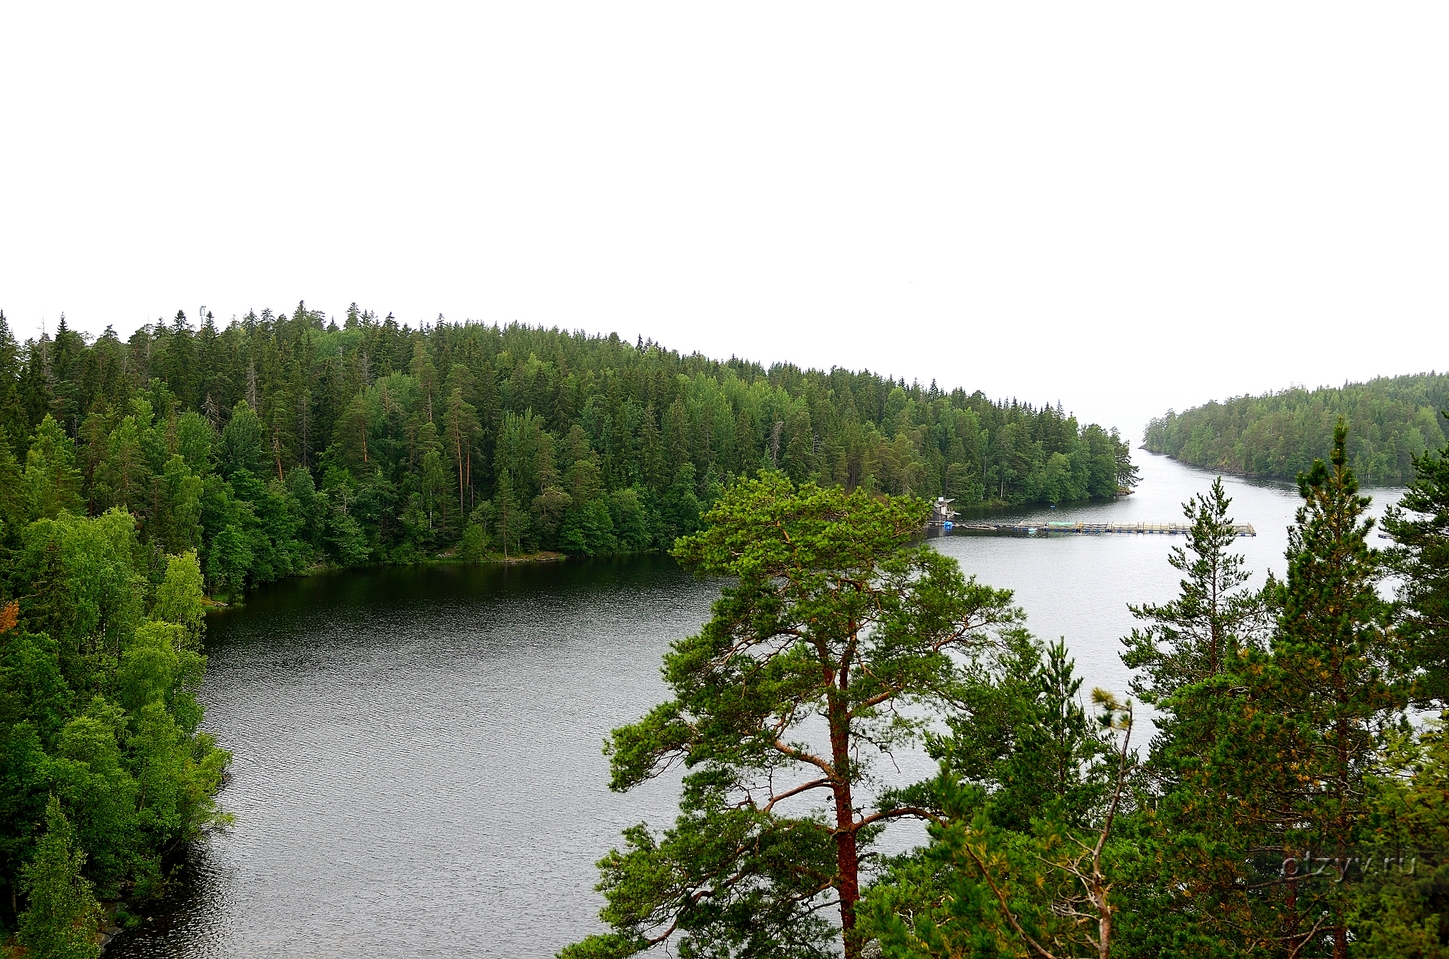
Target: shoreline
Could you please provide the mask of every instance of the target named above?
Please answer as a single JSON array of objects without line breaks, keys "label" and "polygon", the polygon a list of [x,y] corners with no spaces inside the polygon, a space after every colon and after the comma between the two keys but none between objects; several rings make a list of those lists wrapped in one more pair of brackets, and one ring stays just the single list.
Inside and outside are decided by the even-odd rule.
[{"label": "shoreline", "polygon": [[[577,558],[561,552],[545,550],[505,557],[498,553],[491,553],[478,560],[465,560],[458,557],[455,552],[438,554],[411,562],[377,562],[348,566],[320,563],[278,579],[264,585],[352,569],[421,567],[428,566],[512,566],[564,562]],[[1020,504],[1011,504],[1000,499],[992,498],[964,508],[959,515],[1000,513],[1047,504],[1035,502]],[[246,605],[246,594],[236,597],[220,598],[209,595],[203,597],[203,605],[206,613],[241,608]],[[1133,488],[1121,487],[1114,496],[1074,501],[1064,501],[1064,504],[1117,500],[1135,493]],[[637,555],[669,554],[669,550],[647,550],[631,553],[605,554],[610,557]],[[929,530],[929,526],[922,530],[923,535]],[[587,559],[598,557],[581,557]]]},{"label": "shoreline", "polygon": [[[497,553],[491,553],[479,560],[465,560],[457,557],[456,552],[440,554],[410,562],[377,562],[348,566],[320,563],[265,584],[270,585],[294,578],[299,579],[347,570],[378,568],[403,568],[433,566],[512,566],[564,562],[577,558],[561,552],[544,550],[507,557]],[[1047,504],[1035,502],[1022,504],[1013,504],[994,498],[964,508],[959,515],[1000,513]],[[246,594],[237,597],[221,598],[209,595],[202,597],[205,613],[241,608],[246,605]],[[1135,493],[1135,489],[1122,487],[1114,496],[1075,501],[1064,501],[1064,504],[1117,500]],[[646,550],[630,553],[610,553],[608,557],[667,554],[670,550]],[[922,530],[923,536],[930,528],[930,524]]]},{"label": "shoreline", "polygon": [[[405,568],[431,566],[509,566],[564,562],[571,558],[566,554],[553,551],[539,551],[515,556],[504,557],[500,554],[492,554],[481,560],[464,560],[451,555],[440,555],[406,563],[380,562],[348,566],[320,563],[278,579],[265,585],[353,569],[386,568]],[[222,599],[208,595],[203,597],[204,613],[243,608],[246,604],[246,594],[241,596]]]}]

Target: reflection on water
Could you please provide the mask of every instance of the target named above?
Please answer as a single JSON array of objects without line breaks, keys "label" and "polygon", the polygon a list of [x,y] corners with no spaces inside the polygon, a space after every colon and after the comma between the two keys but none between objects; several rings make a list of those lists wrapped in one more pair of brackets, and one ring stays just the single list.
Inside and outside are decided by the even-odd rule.
[{"label": "reflection on water", "polygon": [[[209,619],[206,726],[234,753],[233,779],[220,797],[237,825],[196,845],[155,921],[118,939],[108,954],[118,957],[457,956],[543,957],[598,928],[595,861],[636,821],[672,822],[677,780],[656,782],[623,795],[610,794],[601,743],[611,728],[637,718],[664,695],[659,662],[670,641],[693,632],[706,617],[717,587],[690,577],[665,557],[606,562],[475,568],[380,569],[312,577],[264,590],[245,607]],[[932,541],[984,581],[1013,589],[1038,636],[1066,637],[1090,686],[1127,689],[1117,642],[1134,624],[1124,604],[1167,600],[1179,578],[1165,561],[1178,536],[959,537]],[[1212,476],[1148,456],[1139,493],[1115,502],[1026,511],[1024,518],[1167,522],[1180,519],[1180,501],[1206,488]],[[1237,541],[1258,573],[1283,569],[1282,554],[1297,498],[1291,487],[1228,481],[1237,521],[1255,524],[1260,536]],[[898,759],[900,780],[922,779],[933,771],[926,756],[906,755]],[[890,843],[898,848],[920,837],[907,829]]]}]

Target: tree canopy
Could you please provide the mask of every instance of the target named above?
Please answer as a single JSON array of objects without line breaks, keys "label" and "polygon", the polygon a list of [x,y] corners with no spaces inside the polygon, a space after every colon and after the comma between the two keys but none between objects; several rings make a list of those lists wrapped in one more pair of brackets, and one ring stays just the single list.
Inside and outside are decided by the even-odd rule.
[{"label": "tree canopy", "polygon": [[954,561],[925,546],[911,546],[930,508],[919,500],[795,484],[774,472],[730,488],[705,518],[705,529],[677,543],[675,556],[703,574],[732,576],[701,632],[673,644],[663,668],[673,696],[637,722],[615,731],[609,743],[613,788],[623,791],[680,763],[686,770],[679,819],[660,835],[641,825],[626,832],[626,847],[600,862],[607,905],[602,916],[615,930],[564,951],[569,958],[630,955],[655,943],[678,939],[681,954],[697,956],[828,956],[841,935],[819,917],[822,909],[836,908],[846,956],[857,956],[862,945],[855,931],[863,856],[882,826],[894,819],[930,815],[904,798],[870,791],[871,760],[920,737],[927,723],[908,707],[941,707],[965,696],[975,664],[1018,634],[1020,617],[1008,595],[961,576]]},{"label": "tree canopy", "polygon": [[1135,479],[1127,445],[1114,431],[1080,423],[1058,404],[1039,406],[840,369],[823,371],[680,354],[653,343],[550,329],[443,322],[415,329],[353,306],[339,322],[301,304],[289,314],[262,310],[220,325],[210,316],[156,321],[124,340],[110,330],[91,340],[61,322],[52,333],[18,344],[0,313],[0,519],[10,531],[64,509],[96,516],[117,505],[138,518],[141,541],[171,554],[197,549],[208,591],[226,595],[321,564],[405,563],[440,554],[475,558],[551,549],[578,556],[668,549],[734,479],[777,468],[795,481],[956,500],[957,505],[1059,501],[1112,496]]},{"label": "tree canopy", "polygon": [[[1172,601],[1132,607],[1142,625],[1122,641],[1134,692],[1155,708],[1157,732],[1144,763],[1130,747],[1133,705],[1099,689],[1087,700],[1064,644],[1031,640],[1006,595],[960,579],[951,562],[927,557],[903,538],[921,504],[815,489],[774,475],[744,484],[709,511],[705,530],[680,542],[679,557],[703,571],[734,576],[701,633],[675,643],[664,664],[673,697],[610,740],[615,788],[624,789],[679,764],[685,772],[679,819],[662,833],[640,824],[600,863],[609,932],[566,949],[567,958],[629,955],[663,941],[692,956],[880,955],[916,959],[1208,956],[1449,956],[1445,797],[1449,758],[1441,722],[1410,723],[1409,702],[1439,702],[1444,688],[1441,530],[1448,449],[1418,459],[1412,493],[1386,523],[1395,545],[1381,553],[1349,460],[1347,427],[1340,422],[1326,455],[1298,478],[1302,504],[1289,531],[1286,576],[1256,587],[1237,553],[1230,502],[1220,481],[1184,505],[1192,532],[1168,560],[1183,578]],[[876,787],[866,760],[917,736],[941,763],[936,779],[893,790]],[[892,815],[926,820],[930,843],[882,864],[867,852],[876,827]],[[1385,600],[1389,571],[1398,572],[1396,602]]]},{"label": "tree canopy", "polygon": [[1378,378],[1366,382],[1311,390],[1295,387],[1272,393],[1211,402],[1179,413],[1171,411],[1149,422],[1143,444],[1150,452],[1166,454],[1194,466],[1243,475],[1292,480],[1314,462],[1332,442],[1336,422],[1342,416],[1349,427],[1348,464],[1361,481],[1376,485],[1405,485],[1414,474],[1414,460],[1449,441],[1449,423],[1438,412],[1449,408],[1449,374],[1432,373]]},{"label": "tree canopy", "polygon": [[201,649],[202,574],[195,551],[172,555],[153,565],[135,533],[136,519],[120,507],[90,519],[65,511],[22,527],[0,575],[0,943],[6,929],[18,929],[20,941],[35,956],[94,956],[97,900],[140,897],[161,892],[167,875],[164,859],[209,828],[227,821],[213,800],[230,757],[200,727],[203,710],[197,698],[205,664]]}]

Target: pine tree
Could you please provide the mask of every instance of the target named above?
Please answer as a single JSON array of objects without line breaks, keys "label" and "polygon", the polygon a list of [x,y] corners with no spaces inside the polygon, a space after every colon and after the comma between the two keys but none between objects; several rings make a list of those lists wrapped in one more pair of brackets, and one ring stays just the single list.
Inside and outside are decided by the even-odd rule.
[{"label": "pine tree", "polygon": [[1170,948],[1214,956],[1274,925],[1241,892],[1253,880],[1244,854],[1257,836],[1237,819],[1216,778],[1215,759],[1245,683],[1239,674],[1250,654],[1264,655],[1272,623],[1270,597],[1276,588],[1272,576],[1263,591],[1246,588],[1251,576],[1241,555],[1229,552],[1237,537],[1220,477],[1205,494],[1192,496],[1182,507],[1191,525],[1184,547],[1173,547],[1168,563],[1183,574],[1178,596],[1166,604],[1129,607],[1144,624],[1123,639],[1122,662],[1137,671],[1129,688],[1158,711],[1147,770],[1152,791],[1145,813],[1132,822],[1140,855],[1136,871],[1123,877],[1124,896],[1137,906],[1129,945],[1141,955],[1155,955]]},{"label": "pine tree", "polygon": [[[674,643],[663,668],[674,697],[631,725],[615,730],[610,743],[613,789],[628,790],[681,763],[687,770],[675,826],[659,835],[642,825],[626,831],[627,849],[610,853],[600,864],[610,934],[590,937],[563,952],[572,959],[622,958],[673,941],[683,956],[858,958],[863,944],[854,930],[863,858],[880,827],[895,819],[923,817],[923,808],[871,794],[868,757],[917,738],[923,723],[897,714],[898,704],[943,705],[962,692],[967,658],[1018,627],[1020,616],[1007,594],[963,578],[952,559],[912,543],[930,511],[924,502],[792,484],[780,473],[738,483],[710,510],[707,529],[676,544],[675,556],[700,573],[733,577],[700,633]],[[827,904],[839,909],[836,929],[818,915]]]},{"label": "pine tree", "polygon": [[1186,547],[1172,547],[1168,564],[1185,574],[1179,596],[1169,604],[1130,606],[1133,616],[1150,624],[1144,629],[1136,629],[1124,642],[1123,662],[1146,673],[1133,679],[1131,690],[1144,701],[1156,706],[1182,687],[1225,672],[1243,647],[1261,642],[1261,598],[1241,589],[1251,577],[1241,555],[1227,552],[1237,535],[1227,511],[1231,503],[1218,477],[1206,495],[1191,497],[1183,506],[1184,515],[1193,523],[1186,537]]},{"label": "pine tree", "polygon": [[[1132,901],[1117,890],[1124,851],[1115,834],[1127,794],[1127,780],[1135,764],[1130,747],[1131,705],[1100,689],[1091,695],[1098,712],[1093,723],[1080,701],[1080,683],[1063,641],[1049,646],[1043,663],[1040,648],[1029,646],[1009,661],[993,686],[1005,695],[1000,703],[1009,716],[1004,753],[969,780],[962,765],[947,761],[933,786],[942,814],[929,826],[932,842],[921,854],[901,860],[887,881],[877,885],[868,898],[867,930],[879,937],[884,954],[905,959],[959,959],[1009,956],[1046,959],[1121,954],[1116,944],[1118,916]],[[992,716],[984,722],[956,722],[955,755],[986,726],[992,739]],[[1021,666],[1035,666],[1024,691],[1019,680]],[[979,753],[979,741],[965,751]]]}]

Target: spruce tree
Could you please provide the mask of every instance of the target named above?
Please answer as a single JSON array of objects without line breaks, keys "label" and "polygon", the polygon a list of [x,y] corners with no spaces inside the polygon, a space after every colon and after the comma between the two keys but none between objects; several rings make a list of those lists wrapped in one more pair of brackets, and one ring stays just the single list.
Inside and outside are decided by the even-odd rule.
[{"label": "spruce tree", "polygon": [[1273,895],[1277,944],[1310,956],[1320,943],[1331,943],[1335,959],[1347,956],[1349,896],[1344,885],[1297,869],[1304,857],[1341,856],[1364,837],[1370,812],[1369,783],[1380,762],[1387,732],[1401,721],[1406,689],[1399,679],[1388,603],[1377,592],[1384,570],[1381,556],[1367,542],[1374,521],[1364,515],[1369,505],[1346,461],[1346,426],[1339,420],[1329,463],[1319,460],[1298,479],[1303,502],[1290,533],[1287,579],[1277,588],[1278,616],[1268,655],[1249,656],[1241,672],[1242,694],[1234,697],[1227,730],[1209,762],[1211,791],[1232,804],[1242,833],[1283,862],[1282,879]]},{"label": "spruce tree", "polygon": [[1387,511],[1383,525],[1395,543],[1389,559],[1395,571],[1402,577],[1398,597],[1401,613],[1398,629],[1405,640],[1409,664],[1416,672],[1415,700],[1449,710],[1449,445],[1434,455],[1427,454],[1414,460],[1415,478],[1398,504]]},{"label": "spruce tree", "polygon": [[1123,639],[1122,663],[1137,671],[1129,688],[1142,701],[1159,708],[1158,733],[1153,745],[1154,764],[1162,774],[1163,751],[1173,748],[1179,733],[1176,720],[1178,694],[1186,688],[1220,676],[1236,667],[1244,650],[1263,647],[1268,620],[1263,592],[1246,588],[1251,576],[1242,555],[1228,551],[1238,536],[1228,510],[1231,503],[1218,476],[1206,494],[1192,496],[1183,506],[1184,515],[1192,524],[1183,547],[1172,547],[1168,564],[1183,573],[1179,595],[1167,604],[1130,606],[1131,613],[1145,624]]}]

